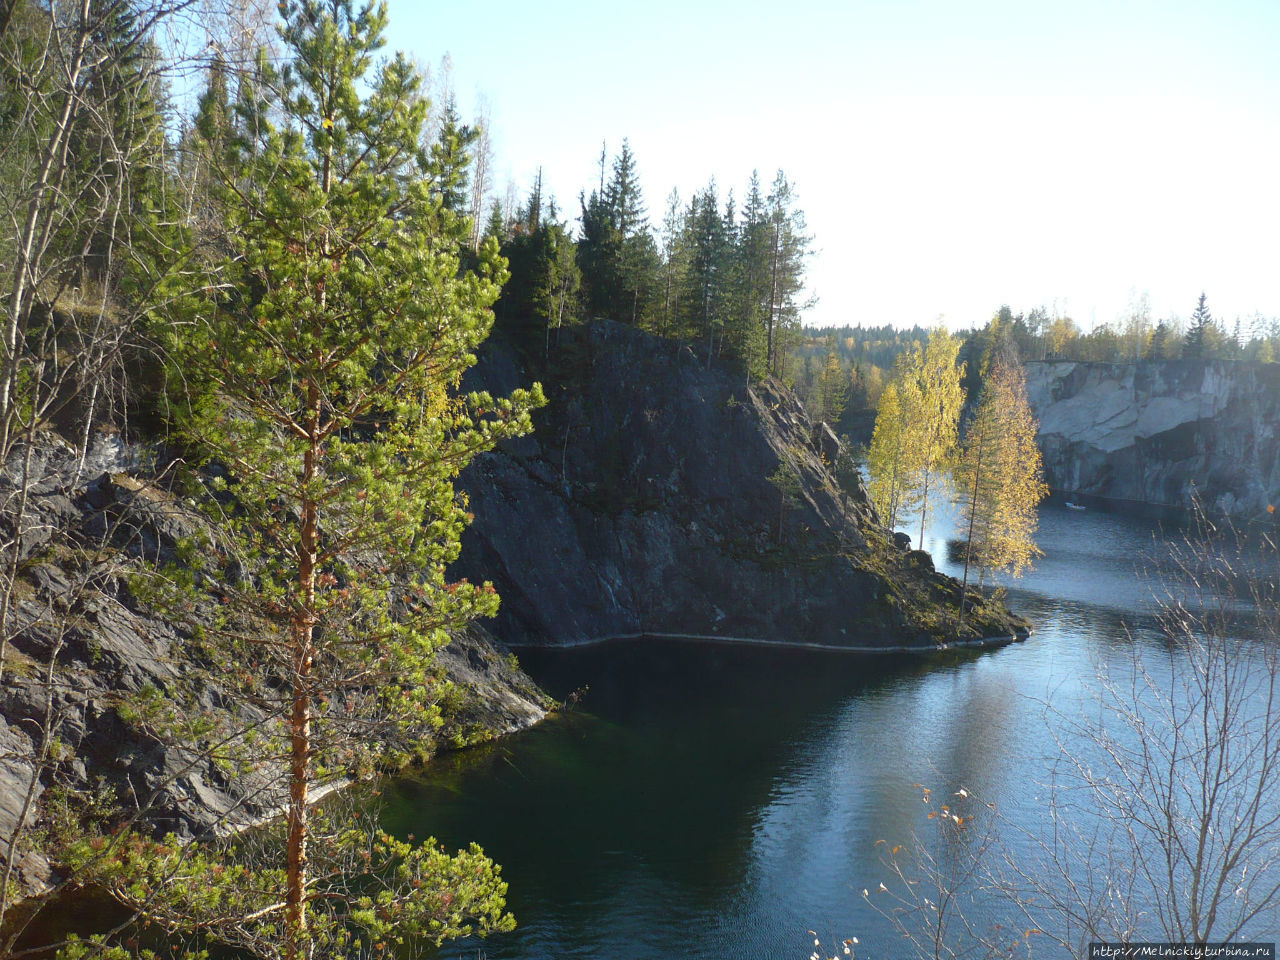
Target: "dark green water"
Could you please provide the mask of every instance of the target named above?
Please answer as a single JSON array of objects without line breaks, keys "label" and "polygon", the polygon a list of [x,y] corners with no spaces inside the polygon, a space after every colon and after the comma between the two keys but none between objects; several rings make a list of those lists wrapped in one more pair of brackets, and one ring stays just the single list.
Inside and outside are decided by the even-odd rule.
[{"label": "dark green water", "polygon": [[[719,940],[763,956],[783,944],[776,934],[813,925],[812,899],[786,903],[797,883],[826,885],[825,908],[835,918],[849,903],[847,844],[835,839],[870,821],[892,826],[894,806],[913,812],[909,790],[897,801],[892,784],[918,765],[905,756],[890,713],[928,668],[917,662],[880,661],[746,648],[647,642],[604,646],[582,651],[525,653],[525,664],[558,697],[588,685],[579,708],[479,756],[463,756],[391,791],[388,821],[395,830],[431,832],[448,844],[474,836],[503,864],[512,887],[510,906],[523,921],[520,934],[485,945],[487,956],[594,956],[625,935],[625,956],[664,956]],[[880,792],[840,781],[852,768],[884,786]],[[767,919],[758,916],[761,900],[772,904]],[[890,734],[888,741],[868,736],[874,729]],[[868,735],[848,736],[851,723]]]},{"label": "dark green water", "polygon": [[[441,956],[505,958],[808,957],[815,929],[827,944],[857,935],[862,956],[894,956],[899,948],[884,920],[866,906],[861,893],[886,877],[882,851],[928,829],[919,783],[949,795],[962,786],[1020,824],[1045,820],[1044,777],[1056,751],[1051,711],[1089,706],[1084,691],[1102,664],[1126,662],[1134,644],[1160,649],[1150,629],[1150,588],[1141,574],[1163,556],[1152,526],[1103,514],[1049,509],[1041,520],[1045,559],[1014,595],[1014,605],[1035,620],[1034,639],[1004,649],[919,659],[660,641],[620,642],[586,649],[521,651],[522,664],[559,700],[579,691],[578,703],[541,726],[486,749],[447,759],[387,790],[386,824],[397,832],[433,835],[450,847],[475,839],[502,865],[520,928],[512,935],[446,946]],[[946,569],[944,541],[927,543]]]}]

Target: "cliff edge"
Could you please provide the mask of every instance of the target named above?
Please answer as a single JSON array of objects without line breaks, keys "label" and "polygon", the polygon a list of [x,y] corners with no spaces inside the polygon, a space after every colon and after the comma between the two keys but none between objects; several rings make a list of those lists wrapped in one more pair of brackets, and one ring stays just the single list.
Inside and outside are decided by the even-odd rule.
[{"label": "cliff edge", "polygon": [[[114,435],[100,435],[83,464],[74,448],[53,432],[40,434],[31,459],[25,511],[14,511],[18,462],[0,466],[0,538],[20,540],[19,570],[13,586],[4,676],[0,689],[0,865],[13,837],[21,837],[14,859],[19,886],[26,891],[44,890],[55,877],[32,830],[48,820],[48,798],[63,792],[112,795],[128,810],[135,807],[155,830],[186,837],[233,832],[276,816],[283,801],[278,785],[253,775],[237,775],[205,756],[154,736],[128,720],[128,696],[150,686],[164,694],[201,662],[190,637],[138,600],[131,585],[139,572],[174,560],[178,543],[201,521],[198,514],[160,482],[139,449],[128,448]],[[462,745],[528,727],[545,716],[548,700],[478,625],[470,625],[436,656],[439,675],[452,682],[437,746]],[[204,689],[202,703],[216,708],[225,696],[213,685]]]},{"label": "cliff edge", "polygon": [[1028,396],[1038,419],[1046,479],[1055,492],[1188,510],[1197,501],[1213,513],[1230,516],[1256,516],[1280,500],[1280,365],[1194,361],[1148,361],[1132,363],[1028,362]]},{"label": "cliff edge", "polygon": [[628,636],[673,635],[867,649],[933,649],[955,641],[1014,636],[1027,626],[1000,606],[980,601],[957,633],[960,584],[935,572],[927,555],[902,549],[880,523],[855,471],[845,470],[839,483],[833,466],[842,458],[839,441],[825,425],[811,423],[794,394],[774,381],[747,383],[741,375],[708,366],[690,351],[617,323],[601,321],[569,330],[545,371],[533,376],[510,343],[490,341],[471,384],[500,393],[541,378],[551,400],[532,434],[476,459],[459,480],[477,518],[464,537],[460,575],[494,580],[503,602],[493,630],[510,645],[570,645]]}]

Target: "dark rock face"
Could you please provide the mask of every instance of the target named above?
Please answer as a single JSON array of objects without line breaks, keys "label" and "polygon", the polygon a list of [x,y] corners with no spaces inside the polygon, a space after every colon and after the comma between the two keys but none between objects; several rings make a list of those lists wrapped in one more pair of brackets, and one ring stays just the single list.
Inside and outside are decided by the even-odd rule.
[{"label": "dark rock face", "polygon": [[[935,573],[926,556],[904,550],[879,523],[855,475],[838,484],[830,468],[842,454],[832,430],[811,424],[791,393],[771,383],[747,384],[629,328],[603,322],[565,335],[549,385],[554,398],[534,434],[477,459],[460,479],[477,519],[466,535],[457,574],[498,583],[504,602],[493,631],[511,644],[570,644],[624,635],[672,634],[860,648],[930,650],[951,642],[1013,637],[1026,623],[980,599],[958,632],[959,583]],[[137,451],[104,437],[83,460],[55,435],[46,433],[32,453],[0,468],[0,541],[17,537],[23,553],[4,680],[0,688],[0,844],[10,839],[23,816],[35,823],[52,785],[79,791],[105,786],[129,802],[146,803],[146,822],[186,837],[261,821],[278,813],[278,795],[253,775],[235,775],[147,735],[127,722],[121,695],[149,687],[165,692],[191,674],[191,639],[149,610],[130,588],[130,577],[146,564],[176,559],[176,545],[202,522],[193,505],[168,492]],[[545,715],[546,700],[478,625],[455,636],[437,662],[464,693],[451,705],[449,734],[464,740],[525,728]],[[470,384],[503,394],[530,381],[510,346],[491,347]],[[49,865],[38,856],[19,851],[20,880],[31,890],[48,878]],[[36,760],[45,729],[68,748],[46,762]],[[207,707],[228,710],[218,687],[200,693]]]},{"label": "dark rock face", "polygon": [[[493,629],[507,644],[571,644],[619,636],[673,634],[852,647],[931,646],[951,638],[940,624],[930,625],[920,613],[958,599],[958,584],[923,568],[892,543],[856,479],[841,491],[830,472],[840,443],[829,429],[814,428],[792,394],[770,382],[746,385],[742,378],[713,369],[629,327],[602,321],[577,330],[546,379],[551,402],[533,435],[478,458],[460,479],[477,519],[465,537],[459,574],[494,581],[504,602]],[[495,343],[480,364],[474,384],[499,393],[528,382],[511,348]],[[1019,621],[986,609],[975,619],[976,629],[997,635],[1015,632]],[[769,478],[789,463],[797,484],[788,495]]]},{"label": "dark rock face", "polygon": [[[57,435],[45,434],[30,461],[10,463],[0,476],[0,538],[20,537],[24,560],[15,589],[14,623],[0,695],[0,858],[24,815],[31,826],[44,815],[39,802],[52,786],[75,791],[111,788],[124,803],[145,805],[144,819],[154,830],[188,837],[237,829],[275,816],[282,798],[272,785],[254,774],[236,775],[152,737],[124,720],[123,697],[149,686],[163,692],[180,682],[190,658],[185,635],[141,605],[129,590],[129,577],[144,568],[140,563],[173,560],[175,545],[201,522],[195,510],[148,479],[150,472],[117,441],[100,442],[86,466]],[[507,659],[483,628],[472,625],[437,655],[437,664],[461,692],[450,704],[444,742],[491,737],[529,726],[545,716],[547,702],[536,686]],[[35,850],[19,848],[18,877],[25,889],[37,889],[50,878],[50,866]],[[27,462],[28,496],[21,527],[17,522],[17,485]],[[37,760],[44,731],[51,731],[61,747],[45,761]],[[222,691],[212,686],[201,692],[202,706],[224,710]]]},{"label": "dark rock face", "polygon": [[1277,438],[1280,410],[1280,365],[1175,361],[1116,364],[1051,361],[1027,364],[1029,398],[1039,422],[1047,483],[1058,492],[1187,509],[1196,501],[1216,514],[1253,517],[1280,500],[1280,442]]}]

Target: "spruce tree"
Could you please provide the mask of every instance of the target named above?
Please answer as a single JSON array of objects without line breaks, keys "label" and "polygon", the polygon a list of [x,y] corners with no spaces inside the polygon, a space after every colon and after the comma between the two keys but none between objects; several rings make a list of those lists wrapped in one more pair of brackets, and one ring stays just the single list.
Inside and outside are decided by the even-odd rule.
[{"label": "spruce tree", "polygon": [[90,0],[89,9],[91,59],[80,94],[84,102],[79,122],[73,127],[69,145],[75,179],[80,185],[79,203],[91,209],[117,209],[118,216],[105,219],[88,238],[73,238],[82,245],[81,273],[101,282],[109,271],[121,272],[118,263],[140,256],[141,250],[131,249],[128,227],[163,195],[160,181],[166,149],[152,50],[141,19],[132,4],[99,0]]},{"label": "spruce tree", "polygon": [[767,375],[767,343],[766,314],[770,301],[772,274],[773,231],[769,223],[769,216],[765,198],[762,194],[757,172],[753,171],[743,205],[738,229],[734,271],[735,303],[730,329],[726,335],[732,348],[750,377],[758,379]]},{"label": "spruce tree", "polygon": [[471,205],[470,182],[471,153],[481,135],[479,130],[462,122],[453,97],[449,96],[441,118],[439,132],[430,149],[430,163],[428,168],[434,192],[439,196],[445,209],[460,215],[468,213]]},{"label": "spruce tree", "polygon": [[577,255],[592,312],[620,321],[638,323],[647,315],[651,296],[657,288],[660,269],[657,248],[650,231],[635,160],[628,141],[624,140],[621,151],[614,161],[610,178],[600,191],[593,191],[589,199],[582,197],[582,235]]},{"label": "spruce tree", "polygon": [[612,316],[621,299],[619,292],[621,287],[619,272],[622,253],[622,235],[614,224],[608,207],[601,192],[593,190],[589,198],[580,194],[581,216],[581,230],[577,250],[577,258],[585,289],[589,310],[593,316]]},{"label": "spruce tree", "polygon": [[656,309],[658,333],[662,336],[672,335],[676,332],[679,313],[678,301],[688,267],[687,249],[684,244],[685,216],[680,204],[679,193],[674,187],[668,198],[661,229],[660,240],[661,275],[660,290],[661,305]]},{"label": "spruce tree", "polygon": [[504,329],[514,332],[529,344],[537,330],[545,358],[549,357],[552,330],[558,330],[579,317],[578,296],[581,283],[581,274],[576,261],[576,248],[565,225],[542,213],[541,172],[513,237],[502,248],[509,262],[510,278],[495,309],[498,318]]},{"label": "spruce tree", "polygon": [[692,333],[705,341],[709,366],[714,352],[716,338],[724,328],[727,297],[726,275],[728,266],[729,242],[720,212],[715,185],[713,180],[705,189],[695,194],[685,215],[685,246],[688,251],[688,268],[681,300],[681,311],[692,323]]},{"label": "spruce tree", "polygon": [[1185,337],[1183,355],[1187,359],[1208,359],[1212,354],[1216,341],[1216,325],[1208,308],[1206,294],[1202,292],[1190,319],[1190,326]]}]

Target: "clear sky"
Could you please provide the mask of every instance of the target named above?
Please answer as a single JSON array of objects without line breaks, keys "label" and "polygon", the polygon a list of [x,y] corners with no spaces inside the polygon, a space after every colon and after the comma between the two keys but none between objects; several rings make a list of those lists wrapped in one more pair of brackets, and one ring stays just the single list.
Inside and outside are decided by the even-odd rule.
[{"label": "clear sky", "polygon": [[601,141],[612,155],[626,136],[636,156],[652,221],[657,222],[673,186],[685,200],[711,177],[740,196],[753,168],[766,185],[780,167],[791,178],[815,239],[809,281],[820,302],[806,319],[813,324],[983,324],[1002,302],[1022,311],[1042,304],[1072,315],[1086,330],[1125,314],[1135,297],[1148,293],[1155,316],[1189,315],[1202,288],[1216,317],[1280,316],[1280,0],[982,0],[772,0],[651,0],[646,5],[579,0],[491,0],[472,4],[390,0],[390,44],[433,66],[448,52],[460,108],[471,114],[482,97],[490,105],[500,187],[513,179],[522,201],[538,167],[568,218],[578,216],[577,192],[597,183]]}]

